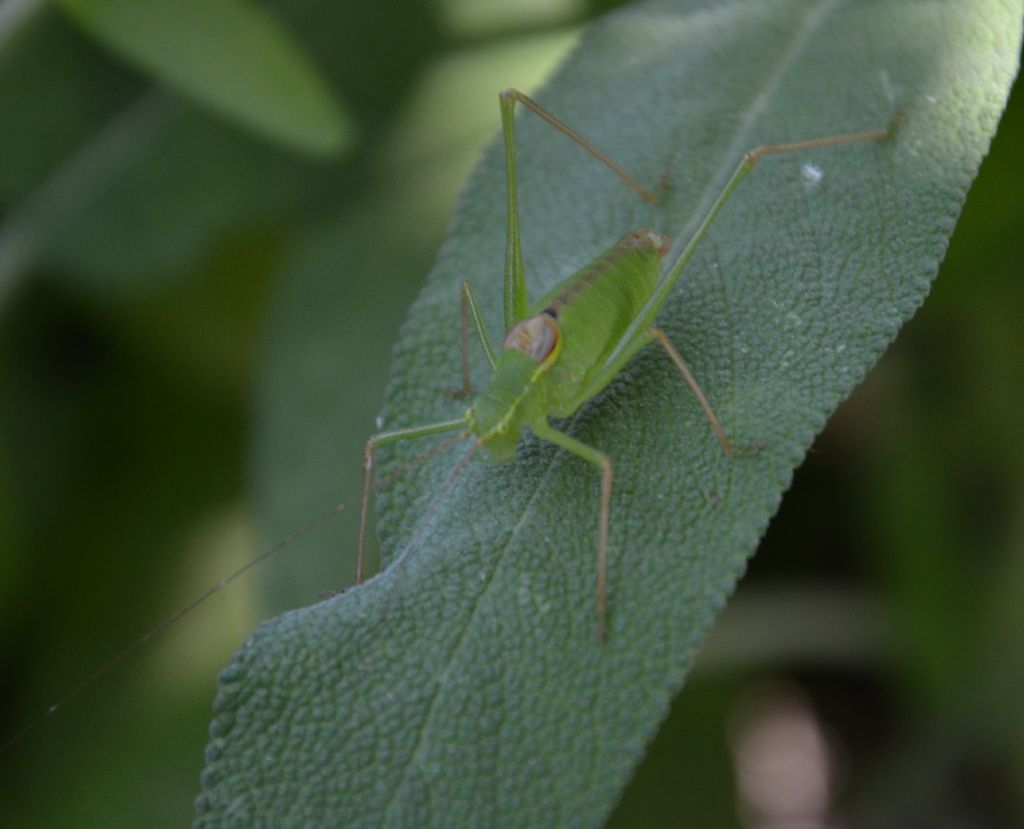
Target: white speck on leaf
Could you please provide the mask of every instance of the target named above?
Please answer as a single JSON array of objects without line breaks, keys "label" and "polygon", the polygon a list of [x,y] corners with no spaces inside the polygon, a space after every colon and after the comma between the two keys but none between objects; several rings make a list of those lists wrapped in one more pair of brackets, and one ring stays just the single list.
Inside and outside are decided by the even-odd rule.
[{"label": "white speck on leaf", "polygon": [[823,172],[821,168],[815,165],[808,163],[804,163],[801,168],[801,174],[804,184],[805,190],[810,191],[814,189],[823,178]]}]

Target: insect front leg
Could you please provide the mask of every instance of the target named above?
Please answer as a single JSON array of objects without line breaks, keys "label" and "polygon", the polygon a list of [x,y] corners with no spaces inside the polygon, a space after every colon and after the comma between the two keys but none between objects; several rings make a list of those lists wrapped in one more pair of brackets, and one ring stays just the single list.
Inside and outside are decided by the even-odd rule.
[{"label": "insect front leg", "polygon": [[375,450],[380,446],[420,437],[467,428],[467,421],[464,417],[454,420],[378,433],[369,438],[364,447],[362,464],[364,477],[359,529],[355,584],[361,584],[364,579],[364,561],[366,530],[369,508],[369,497],[372,487]]},{"label": "insect front leg", "polygon": [[471,283],[465,280],[461,285],[461,311],[460,316],[463,388],[448,390],[451,397],[464,398],[470,396],[473,391],[470,373],[469,350],[469,321],[472,317],[478,336],[492,371],[496,366],[496,358],[491,341],[486,331],[485,324]]}]

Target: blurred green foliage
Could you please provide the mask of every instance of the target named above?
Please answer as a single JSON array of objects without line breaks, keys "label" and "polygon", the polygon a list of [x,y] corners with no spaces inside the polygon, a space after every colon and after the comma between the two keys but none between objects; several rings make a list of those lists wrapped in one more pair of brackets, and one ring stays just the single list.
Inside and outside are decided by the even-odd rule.
[{"label": "blurred green foliage", "polygon": [[189,99],[209,106],[213,111],[232,118],[271,139],[310,153],[337,154],[345,150],[350,137],[342,107],[311,61],[274,17],[249,0],[218,0],[215,4],[196,0],[61,0],[62,8],[101,43]]},{"label": "blurred green foliage", "polygon": [[[391,342],[438,245],[455,194],[479,147],[497,128],[496,90],[538,81],[591,9],[565,2],[511,13],[495,2],[300,3],[261,3],[309,56],[348,113],[357,135],[345,158],[316,162],[180,96],[103,49],[50,7],[0,18],[0,596],[0,733],[10,736],[133,638],[279,535],[357,489],[359,450],[382,397]],[[1021,205],[1011,183],[1024,176],[1024,103],[1017,94],[968,203],[932,297],[880,365],[834,418],[797,478],[704,658],[612,820],[621,826],[672,826],[684,801],[706,827],[737,824],[728,736],[743,697],[766,680],[786,680],[801,688],[845,759],[839,803],[855,825],[1014,826],[1024,818],[1024,443],[1018,435],[1024,383]],[[0,824],[14,826],[181,826],[191,815],[217,669],[258,620],[348,581],[354,525],[344,520],[288,550],[266,572],[227,592],[97,684],[0,756]],[[316,458],[270,457],[261,441],[260,401],[290,393],[264,347],[284,313],[352,330],[348,354],[311,354],[310,371],[332,372],[352,415]],[[292,296],[288,277],[304,268],[333,268],[352,302],[350,319],[317,320],[315,298]],[[323,491],[323,503],[273,503],[265,475],[312,475]],[[808,609],[794,632],[784,625],[794,606]]]}]

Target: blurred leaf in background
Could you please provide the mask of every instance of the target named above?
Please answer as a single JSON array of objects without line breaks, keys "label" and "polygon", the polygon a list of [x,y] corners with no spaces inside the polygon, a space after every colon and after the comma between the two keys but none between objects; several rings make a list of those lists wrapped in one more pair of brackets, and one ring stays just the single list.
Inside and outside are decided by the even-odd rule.
[{"label": "blurred leaf in background", "polygon": [[348,129],[342,107],[299,44],[264,9],[246,0],[61,0],[60,5],[88,32],[111,49],[184,96],[232,118],[271,139],[310,153],[338,154],[346,146]]},{"label": "blurred leaf in background", "polygon": [[[312,157],[193,90],[105,41],[97,43],[50,6],[9,0],[0,7],[0,672],[0,723],[8,736],[131,639],[274,539],[357,489],[359,450],[380,406],[392,343],[435,252],[460,183],[497,123],[496,90],[537,83],[572,41],[574,28],[603,3],[394,2],[390,3],[235,2],[286,39],[344,109],[345,155]],[[1018,826],[1024,813],[1024,674],[1020,594],[1024,588],[1024,487],[1019,426],[1022,357],[1021,202],[1011,186],[1024,175],[1022,102],[1016,94],[968,204],[930,302],[817,442],[690,686],[678,701],[612,821],[624,826],[675,826],[682,800],[703,826],[738,826],[735,733],[759,698],[799,700],[826,734],[835,760],[836,807],[855,824]],[[341,520],[226,594],[101,682],[0,758],[0,824],[14,826],[180,826],[190,821],[217,671],[258,620],[350,580],[354,525]],[[329,417],[339,400],[302,397],[288,378],[294,361],[330,381],[348,413],[329,446],[293,452],[277,424],[288,406],[311,407]],[[300,353],[284,355],[270,345],[296,314],[310,327]],[[352,299],[344,318],[322,313],[332,290]],[[343,354],[319,331],[346,331]]]}]

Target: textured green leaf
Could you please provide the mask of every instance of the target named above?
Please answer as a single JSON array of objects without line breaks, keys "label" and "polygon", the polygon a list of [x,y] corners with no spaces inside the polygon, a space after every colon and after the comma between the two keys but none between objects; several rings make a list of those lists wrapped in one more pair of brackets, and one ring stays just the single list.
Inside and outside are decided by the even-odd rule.
[{"label": "textured green leaf", "polygon": [[268,13],[246,0],[61,0],[61,6],[84,28],[113,49],[181,93],[274,139],[310,153],[335,153],[344,146],[349,130],[346,118],[328,86],[299,45]]},{"label": "textured green leaf", "polygon": [[[198,809],[198,825],[595,826],[606,816],[679,688],[703,637],[728,596],[816,432],[923,300],[1001,110],[1017,63],[1021,3],[787,1],[725,4],[693,1],[643,4],[594,26],[540,99],[645,181],[668,180],[668,203],[651,209],[546,126],[524,117],[519,131],[524,250],[532,296],[573,271],[631,227],[648,225],[675,236],[677,250],[744,150],[757,144],[880,127],[901,110],[905,120],[893,142],[832,148],[764,160],[725,209],[658,319],[693,367],[730,432],[740,442],[765,441],[756,458],[725,458],[665,356],[650,348],[563,427],[611,455],[616,471],[609,572],[610,636],[604,648],[593,641],[598,476],[580,460],[528,437],[509,466],[475,460],[438,500],[455,457],[440,458],[384,489],[379,506],[381,541],[393,566],[359,589],[271,621],[257,631],[222,676]],[[492,333],[499,332],[504,223],[503,156],[494,144],[471,179],[428,286],[415,305],[399,342],[384,422],[391,428],[458,416],[464,406],[439,392],[458,376],[458,281],[469,278],[477,287]],[[424,450],[427,440],[387,456],[395,464]],[[475,361],[478,385],[488,376],[482,358]]]}]

